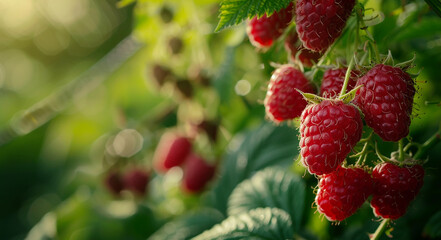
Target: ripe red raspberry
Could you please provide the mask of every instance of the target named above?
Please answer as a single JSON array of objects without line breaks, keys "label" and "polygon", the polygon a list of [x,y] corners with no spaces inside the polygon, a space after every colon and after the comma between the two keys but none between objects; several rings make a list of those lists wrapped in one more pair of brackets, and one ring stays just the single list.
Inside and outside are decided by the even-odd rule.
[{"label": "ripe red raspberry", "polygon": [[[322,82],[321,87],[321,96],[331,98],[338,97],[339,95],[344,82],[345,74],[346,74],[347,68],[339,68],[337,69],[330,69],[325,72]],[[356,84],[358,78],[360,73],[356,70],[352,70],[354,71],[351,71],[351,76],[350,76],[347,88],[347,92],[348,92],[353,89]]]},{"label": "ripe red raspberry", "polygon": [[355,0],[335,0],[331,1],[325,0],[297,0],[296,7],[296,28],[300,38],[306,48],[318,52],[324,52],[340,35],[345,26],[346,22],[350,15],[355,4]]},{"label": "ripe red raspberry", "polygon": [[363,85],[357,92],[354,102],[361,109],[365,116],[366,124],[370,127],[385,141],[397,141],[408,135],[411,121],[410,116],[412,112],[413,99],[415,94],[415,90],[414,83],[410,76],[399,68],[380,64],[378,64],[357,81],[357,85]]},{"label": "ripe red raspberry", "polygon": [[134,168],[125,173],[124,178],[123,176],[124,187],[139,196],[141,196],[145,195],[147,186],[149,181],[149,174],[146,170],[138,168]]},{"label": "ripe red raspberry", "polygon": [[119,172],[115,171],[111,171],[107,173],[104,180],[104,184],[106,187],[113,195],[118,196],[119,196],[121,192],[124,188],[124,186],[122,178]]},{"label": "ripe red raspberry", "polygon": [[373,197],[371,201],[371,206],[374,210],[374,215],[384,218],[397,219],[405,214],[410,203],[416,196],[423,185],[424,171],[423,167],[420,165],[406,166],[401,167],[391,163],[381,163],[375,167],[372,174],[375,184],[375,188]]},{"label": "ripe red raspberry", "polygon": [[322,55],[322,53],[316,52],[314,52],[308,49],[304,48],[300,41],[296,32],[295,31],[291,31],[287,36],[285,39],[285,48],[290,54],[291,60],[296,61],[297,61],[296,56],[297,56],[300,61],[304,66],[309,67],[313,66],[313,64],[318,62],[318,61]]},{"label": "ripe red raspberry", "polygon": [[320,180],[318,187],[319,187],[315,200],[319,212],[325,215],[328,220],[333,221],[341,221],[354,214],[372,193],[373,191],[373,184],[371,176],[362,169],[360,168],[347,168],[339,167],[337,170],[329,174],[324,175]]},{"label": "ripe red raspberry", "polygon": [[307,103],[303,96],[295,89],[298,89],[303,92],[314,93],[316,88],[305,77],[302,72],[289,65],[283,65],[274,72],[270,80],[264,103],[267,115],[272,121],[277,122],[295,118],[300,116]]},{"label": "ripe red raspberry", "polygon": [[354,106],[347,104],[340,100],[325,100],[318,104],[311,104],[302,112],[300,129],[301,137],[300,142],[302,161],[303,165],[308,167],[308,171],[312,174],[321,175],[331,173],[341,164],[352,149],[361,138],[363,125],[359,111]]},{"label": "ripe red raspberry", "polygon": [[166,132],[161,138],[159,143],[157,147],[153,158],[155,169],[161,172],[165,172],[171,168],[177,166],[181,165],[185,160],[192,148],[192,144],[189,139],[178,134],[174,132]]},{"label": "ripe red raspberry", "polygon": [[293,3],[290,3],[287,7],[277,12],[275,12],[268,18],[266,14],[260,18],[254,17],[248,24],[247,29],[247,33],[249,37],[250,41],[255,47],[262,48],[266,48],[271,46],[273,42],[282,35],[284,31],[289,25],[293,18]]},{"label": "ripe red raspberry", "polygon": [[193,153],[188,156],[184,170],[184,174],[182,183],[182,187],[185,192],[190,193],[196,193],[202,191],[208,181],[210,181],[214,175],[216,167],[208,163],[201,157]]}]

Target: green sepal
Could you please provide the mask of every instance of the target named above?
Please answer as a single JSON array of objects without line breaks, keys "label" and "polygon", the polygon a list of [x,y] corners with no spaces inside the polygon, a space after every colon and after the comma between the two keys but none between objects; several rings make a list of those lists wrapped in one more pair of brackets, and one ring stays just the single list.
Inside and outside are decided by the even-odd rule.
[{"label": "green sepal", "polygon": [[360,85],[356,87],[349,92],[339,97],[338,99],[342,100],[345,104],[347,104],[351,102],[355,97],[358,90],[359,89],[364,85]]},{"label": "green sepal", "polygon": [[304,97],[304,99],[310,103],[318,104],[325,100],[327,100],[327,99],[314,94],[309,93],[305,93],[299,90],[299,89],[295,89]]},{"label": "green sepal", "polygon": [[400,68],[404,71],[408,69],[415,67],[414,62],[416,58],[416,54],[414,53],[412,58],[410,60],[396,64],[394,67],[398,67]]},{"label": "green sepal", "polygon": [[388,50],[388,54],[384,60],[383,59],[382,64],[392,66],[394,66],[394,60],[390,50]]}]

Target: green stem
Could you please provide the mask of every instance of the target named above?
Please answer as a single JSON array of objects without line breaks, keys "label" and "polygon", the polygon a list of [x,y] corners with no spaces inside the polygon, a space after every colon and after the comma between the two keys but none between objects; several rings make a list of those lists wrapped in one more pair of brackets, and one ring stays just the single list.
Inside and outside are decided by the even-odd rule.
[{"label": "green stem", "polygon": [[357,161],[355,165],[357,166],[362,165],[366,158],[368,153],[367,152],[368,146],[373,135],[373,132],[371,132],[367,138],[366,137],[365,142],[363,148]]},{"label": "green stem", "polygon": [[441,129],[440,129],[431,137],[423,144],[421,146],[415,154],[414,157],[414,159],[418,160],[423,158],[427,156],[428,150],[430,150],[430,149],[441,141]]},{"label": "green stem", "polygon": [[348,84],[352,69],[353,69],[354,65],[354,57],[352,57],[347,70],[345,76],[344,82],[340,93],[340,97],[344,95],[346,92],[346,91]]},{"label": "green stem", "polygon": [[363,19],[364,15],[363,11],[361,10],[359,11],[357,11],[357,19],[360,24],[360,29],[363,29],[366,33],[367,36],[369,40],[369,42],[375,54],[376,61],[380,61],[380,56],[378,48],[375,40],[372,35],[369,31]]},{"label": "green stem", "polygon": [[370,240],[378,240],[380,238],[387,228],[387,226],[390,221],[390,219],[383,219],[383,220],[373,235],[370,236]]},{"label": "green stem", "polygon": [[399,161],[402,162],[404,161],[404,148],[403,139],[400,139],[399,142]]}]

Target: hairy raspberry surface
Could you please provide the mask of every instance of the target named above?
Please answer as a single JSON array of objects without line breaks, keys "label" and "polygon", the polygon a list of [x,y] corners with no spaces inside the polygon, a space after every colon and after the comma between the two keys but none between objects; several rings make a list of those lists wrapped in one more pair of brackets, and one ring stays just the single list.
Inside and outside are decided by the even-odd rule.
[{"label": "hairy raspberry surface", "polygon": [[331,1],[327,0],[297,0],[296,5],[296,28],[300,38],[306,48],[318,52],[324,52],[340,35],[345,26],[347,19],[348,19],[355,4],[355,0],[335,0]]},{"label": "hairy raspberry surface", "polygon": [[[338,97],[338,94],[339,95],[344,82],[345,75],[347,70],[347,68],[341,68],[337,69],[330,69],[325,72],[321,86],[321,96],[327,97],[330,98]],[[360,72],[359,72],[355,70],[351,71],[351,76],[350,76],[347,88],[347,92],[351,91],[354,87],[355,86],[359,76]]]},{"label": "hairy raspberry surface", "polygon": [[293,119],[300,116],[307,104],[306,100],[303,97],[296,89],[297,89],[303,92],[311,93],[315,93],[315,88],[303,74],[302,72],[289,65],[283,65],[274,72],[270,80],[264,102],[267,116],[274,122],[279,122],[290,119]]},{"label": "hairy raspberry surface", "polygon": [[371,176],[362,169],[360,168],[346,168],[340,167],[332,173],[324,175],[320,180],[317,195],[315,199],[319,212],[325,215],[328,220],[333,221],[341,221],[354,214],[372,193],[373,189],[373,184]]},{"label": "hairy raspberry surface", "polygon": [[155,151],[154,157],[155,169],[161,172],[165,172],[171,168],[177,166],[181,165],[185,160],[192,148],[192,144],[189,139],[178,134],[173,132],[166,132],[161,138],[159,143]]},{"label": "hairy raspberry surface", "polygon": [[196,193],[202,191],[206,184],[213,178],[215,172],[216,166],[208,163],[201,157],[193,153],[189,155],[185,165],[182,186],[184,190],[189,193]]},{"label": "hairy raspberry surface", "polygon": [[420,165],[406,166],[401,167],[391,163],[383,163],[376,166],[373,171],[372,174],[375,184],[375,188],[373,197],[371,201],[371,205],[374,210],[374,215],[384,218],[397,219],[405,214],[410,203],[416,196],[423,185],[424,171],[423,167]]},{"label": "hairy raspberry surface", "polygon": [[266,14],[260,18],[254,17],[248,24],[247,29],[247,33],[249,37],[250,41],[255,47],[262,48],[270,47],[274,41],[282,35],[284,31],[289,25],[293,18],[293,3],[290,3],[287,7],[277,12],[275,12],[270,16],[268,18]]},{"label": "hairy raspberry surface", "polygon": [[358,110],[354,106],[344,103],[340,100],[325,100],[318,104],[310,104],[303,112],[301,118],[300,132],[301,136],[300,142],[302,161],[303,165],[306,166],[311,174],[321,175],[333,172],[341,164],[352,149],[361,138],[363,124]]},{"label": "hairy raspberry surface", "polygon": [[385,141],[397,141],[408,135],[411,121],[410,116],[412,112],[413,100],[415,93],[414,83],[410,76],[399,68],[394,67],[381,64],[378,64],[357,81],[357,85],[363,85],[357,92],[354,102],[361,109],[365,116],[366,124],[370,127]]},{"label": "hairy raspberry surface", "polygon": [[290,58],[295,62],[299,61],[304,65],[302,66],[310,67],[314,65],[315,62],[316,64],[321,57],[322,55],[323,54],[318,52],[314,52],[308,49],[304,48],[298,37],[297,33],[295,31],[291,31],[287,36],[285,39],[285,48],[290,54]]}]

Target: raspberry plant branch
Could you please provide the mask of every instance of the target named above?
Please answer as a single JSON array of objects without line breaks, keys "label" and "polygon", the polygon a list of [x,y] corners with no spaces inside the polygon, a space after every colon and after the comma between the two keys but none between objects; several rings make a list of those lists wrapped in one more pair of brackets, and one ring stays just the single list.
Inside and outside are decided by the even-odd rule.
[{"label": "raspberry plant branch", "polygon": [[378,48],[376,42],[374,38],[368,29],[368,26],[365,24],[364,19],[364,10],[363,6],[359,6],[361,7],[357,7],[356,11],[358,24],[359,29],[360,29],[364,30],[368,39],[369,44],[371,48],[374,52],[375,60],[378,61],[380,60],[380,56]]},{"label": "raspberry plant branch", "polygon": [[351,58],[349,65],[346,72],[344,82],[339,96],[342,97],[346,92],[346,91],[349,81],[351,74],[351,72],[354,66],[354,58]]},{"label": "raspberry plant branch", "polygon": [[370,240],[376,240],[380,239],[380,238],[387,228],[388,225],[390,221],[390,219],[383,219],[381,223],[374,233],[370,236]]}]

